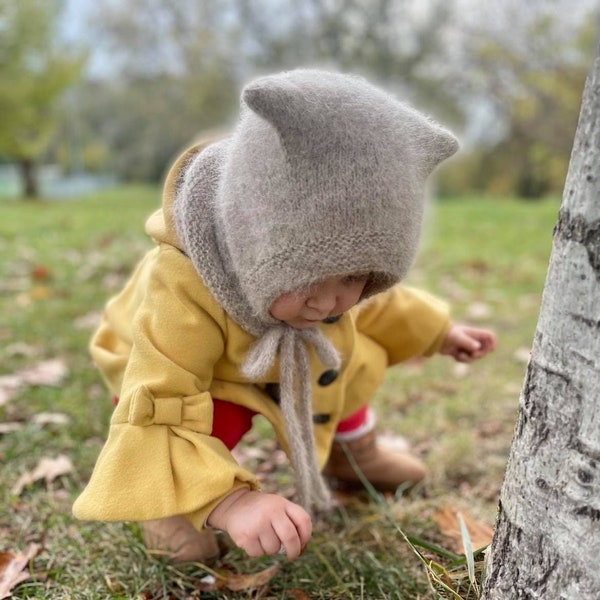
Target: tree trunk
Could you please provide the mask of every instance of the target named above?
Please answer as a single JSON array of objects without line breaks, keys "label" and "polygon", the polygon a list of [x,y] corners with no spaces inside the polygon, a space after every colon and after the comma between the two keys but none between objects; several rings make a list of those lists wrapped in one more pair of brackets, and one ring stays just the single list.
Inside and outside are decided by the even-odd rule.
[{"label": "tree trunk", "polygon": [[562,203],[555,231],[552,251],[532,353],[520,399],[520,408],[500,502],[498,519],[483,590],[484,600],[542,599],[547,600],[596,600],[600,597],[600,424],[600,54],[587,81]]},{"label": "tree trunk", "polygon": [[24,198],[30,200],[39,198],[35,164],[33,160],[29,158],[21,158],[18,163],[20,168],[23,193]]}]

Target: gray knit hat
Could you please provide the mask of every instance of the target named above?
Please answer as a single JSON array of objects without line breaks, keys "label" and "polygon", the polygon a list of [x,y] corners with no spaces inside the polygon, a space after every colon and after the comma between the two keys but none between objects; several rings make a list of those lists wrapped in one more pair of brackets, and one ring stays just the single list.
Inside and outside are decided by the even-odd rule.
[{"label": "gray knit hat", "polygon": [[[296,330],[273,319],[268,312],[273,301],[283,293],[302,288],[330,276],[362,272],[371,273],[365,296],[379,292],[401,280],[410,268],[418,246],[424,203],[424,188],[427,177],[440,162],[456,152],[458,144],[453,135],[418,112],[359,77],[315,70],[297,70],[258,79],[243,88],[241,117],[232,137],[207,147],[192,160],[183,173],[174,208],[177,233],[200,276],[229,315],[258,339],[245,366],[245,374],[255,378],[268,368],[279,351],[282,386],[282,409],[292,438],[294,426],[305,432],[310,426],[310,373],[297,374],[305,397],[301,411],[293,397],[298,386],[288,372],[306,363],[305,344],[313,345],[325,363],[336,364],[340,361],[324,336],[315,328]],[[297,463],[314,463],[314,454],[303,459],[293,455],[304,452],[305,440],[289,440],[296,473],[304,468]],[[305,505],[316,504],[314,487],[320,485],[313,476],[313,491],[300,489]],[[289,380],[287,401],[283,383]]]}]

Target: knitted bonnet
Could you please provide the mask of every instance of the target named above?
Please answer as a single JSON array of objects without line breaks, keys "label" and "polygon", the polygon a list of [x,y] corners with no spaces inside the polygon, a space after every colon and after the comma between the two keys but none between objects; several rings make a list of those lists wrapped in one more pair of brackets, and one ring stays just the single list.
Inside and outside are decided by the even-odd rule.
[{"label": "knitted bonnet", "polygon": [[307,508],[325,508],[329,495],[319,475],[315,459],[310,396],[311,379],[307,347],[312,346],[325,366],[338,368],[340,361],[334,348],[316,326],[299,331],[269,316],[269,307],[283,293],[306,287],[330,276],[357,273],[370,273],[364,297],[388,288],[404,277],[415,258],[423,216],[425,180],[438,164],[457,150],[457,142],[453,135],[418,112],[359,77],[330,72],[305,69],[264,77],[251,82],[242,92],[240,121],[231,137],[211,145],[196,154],[182,172],[173,211],[177,233],[196,270],[222,307],[240,326],[257,338],[242,368],[248,379],[259,380],[279,357],[282,410],[301,503]]}]

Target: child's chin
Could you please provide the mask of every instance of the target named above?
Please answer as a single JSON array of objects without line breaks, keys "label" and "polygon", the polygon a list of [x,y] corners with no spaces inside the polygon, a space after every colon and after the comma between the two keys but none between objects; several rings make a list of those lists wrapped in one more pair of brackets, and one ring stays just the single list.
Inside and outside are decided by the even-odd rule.
[{"label": "child's chin", "polygon": [[300,329],[300,330],[309,328],[316,325],[320,321],[316,320],[310,320],[303,319],[292,322],[287,323],[294,328],[296,329]]}]

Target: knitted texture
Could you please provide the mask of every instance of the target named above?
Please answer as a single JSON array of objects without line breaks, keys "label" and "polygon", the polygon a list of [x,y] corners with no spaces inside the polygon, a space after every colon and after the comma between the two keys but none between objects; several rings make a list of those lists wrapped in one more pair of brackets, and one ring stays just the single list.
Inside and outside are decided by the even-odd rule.
[{"label": "knitted texture", "polygon": [[291,460],[296,476],[299,501],[303,506],[324,510],[329,507],[330,494],[316,467],[316,463],[312,423],[310,384],[310,372],[308,354],[302,340],[314,348],[325,367],[339,369],[341,360],[329,342],[318,329],[295,330],[289,327],[282,326],[271,328],[252,348],[243,367],[243,373],[250,379],[258,380],[264,376],[279,354],[281,406],[286,425],[286,432],[291,453]]},{"label": "knitted texture", "polygon": [[412,264],[418,245],[423,214],[425,181],[434,168],[457,150],[457,141],[450,133],[410,107],[358,77],[315,70],[297,70],[258,79],[243,89],[240,120],[231,138],[206,147],[184,167],[173,210],[178,236],[196,269],[217,300],[236,322],[258,339],[242,370],[252,380],[258,380],[279,354],[282,409],[301,501],[305,507],[323,507],[328,497],[315,465],[310,392],[311,379],[306,345],[314,347],[326,367],[340,362],[330,342],[315,328],[298,331],[272,318],[268,312],[272,302],[283,293],[300,289],[333,275],[370,273],[364,297],[386,289],[403,278]]},{"label": "knitted texture", "polygon": [[232,140],[219,185],[219,201],[215,215],[245,296],[258,316],[266,319],[270,306],[283,289],[308,286],[318,280],[342,273],[369,272],[377,275],[376,283],[368,293],[375,293],[402,279],[411,265],[417,249],[423,212],[423,189],[426,178],[440,161],[455,152],[458,144],[452,135],[388,94],[357,77],[313,70],[299,70],[260,79],[244,88],[241,120]]}]

